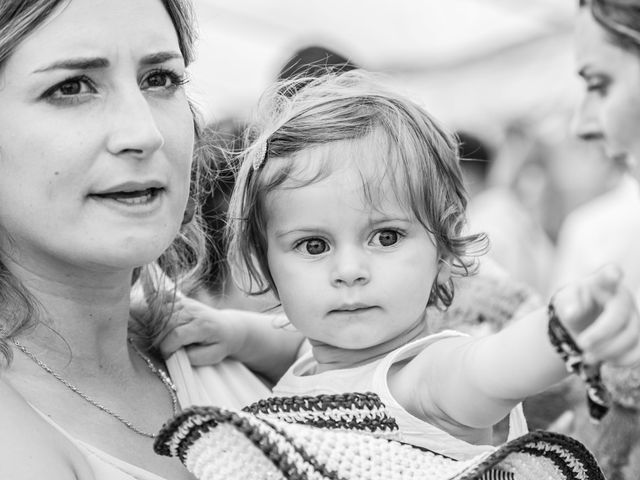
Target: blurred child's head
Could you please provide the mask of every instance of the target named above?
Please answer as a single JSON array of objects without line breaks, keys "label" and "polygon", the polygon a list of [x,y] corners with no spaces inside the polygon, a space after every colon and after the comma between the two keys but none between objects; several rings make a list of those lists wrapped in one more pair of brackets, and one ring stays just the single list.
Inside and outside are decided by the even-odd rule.
[{"label": "blurred child's head", "polygon": [[[274,193],[315,185],[333,175],[347,175],[355,168],[358,174],[354,185],[372,212],[384,212],[389,200],[399,205],[409,218],[427,232],[436,250],[437,270],[465,276],[475,269],[475,257],[483,251],[486,241],[484,235],[468,235],[464,232],[466,198],[458,162],[456,141],[417,104],[385,88],[370,74],[358,70],[336,75],[328,75],[316,80],[300,79],[278,84],[263,97],[251,135],[252,146],[246,151],[230,206],[230,261],[248,273],[249,284],[244,287],[253,292],[270,290],[279,295],[278,286],[269,267],[268,223],[270,219],[269,200]],[[451,303],[453,292],[449,274],[439,275],[433,285],[426,286],[428,302],[446,307]],[[307,84],[292,97],[290,93],[300,81]]]}]

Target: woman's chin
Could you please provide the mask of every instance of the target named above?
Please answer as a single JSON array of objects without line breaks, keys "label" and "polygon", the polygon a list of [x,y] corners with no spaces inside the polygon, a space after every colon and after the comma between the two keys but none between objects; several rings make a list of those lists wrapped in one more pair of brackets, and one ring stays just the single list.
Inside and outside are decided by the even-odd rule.
[{"label": "woman's chin", "polygon": [[154,262],[164,253],[171,244],[174,238],[173,236],[163,236],[159,235],[151,237],[129,237],[110,244],[106,244],[97,249],[93,252],[94,262],[103,265],[107,268],[125,269],[134,268]]}]

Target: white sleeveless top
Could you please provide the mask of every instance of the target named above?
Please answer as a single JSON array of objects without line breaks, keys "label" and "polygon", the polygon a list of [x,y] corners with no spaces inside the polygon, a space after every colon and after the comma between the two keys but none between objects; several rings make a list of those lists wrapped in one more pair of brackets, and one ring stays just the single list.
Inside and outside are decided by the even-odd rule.
[{"label": "white sleeveless top", "polygon": [[[273,390],[274,394],[280,396],[334,394],[353,392],[375,392],[385,405],[390,415],[395,418],[399,428],[400,440],[460,460],[465,460],[496,449],[491,445],[475,445],[459,439],[440,429],[410,414],[397,402],[391,393],[387,381],[388,372],[393,364],[412,358],[429,345],[445,338],[465,335],[454,331],[445,331],[410,342],[381,359],[359,367],[328,371],[310,375],[304,375],[316,365],[311,353],[302,356],[287,372]],[[510,414],[509,439],[515,438],[528,432],[521,404],[517,404]]]},{"label": "white sleeveless top", "polygon": [[[238,408],[270,395],[270,391],[242,364],[233,360],[226,360],[215,366],[192,367],[185,352],[180,349],[166,361],[167,369],[178,390],[179,401],[182,408],[194,405],[221,405],[231,408]],[[82,453],[93,472],[95,480],[168,480],[142,468],[124,461],[73,436],[36,408],[31,406],[44,419],[67,438]]]},{"label": "white sleeveless top", "polygon": [[117,458],[87,443],[72,436],[50,418],[31,405],[31,407],[45,420],[64,436],[80,451],[90,467],[94,475],[94,480],[168,480],[151,472]]}]

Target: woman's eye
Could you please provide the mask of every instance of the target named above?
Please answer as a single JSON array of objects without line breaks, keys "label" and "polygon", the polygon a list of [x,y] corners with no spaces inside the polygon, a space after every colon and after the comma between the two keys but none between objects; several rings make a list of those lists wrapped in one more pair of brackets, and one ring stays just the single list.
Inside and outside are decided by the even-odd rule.
[{"label": "woman's eye", "polygon": [[586,87],[587,91],[592,92],[596,92],[601,90],[602,89],[602,85],[598,83],[588,83]]},{"label": "woman's eye", "polygon": [[589,92],[605,93],[608,85],[608,82],[603,79],[598,77],[599,78],[592,78],[586,79],[586,90]]},{"label": "woman's eye", "polygon": [[329,249],[328,243],[321,239],[309,239],[303,241],[296,246],[296,249],[301,250],[305,253],[311,255],[319,255],[327,252]]},{"label": "woman's eye", "polygon": [[177,87],[186,83],[186,78],[177,74],[177,73],[167,70],[157,70],[148,74],[143,81],[143,87],[149,89],[172,89]]},{"label": "woman's eye", "polygon": [[380,246],[387,247],[394,245],[399,241],[400,236],[398,232],[394,230],[381,230],[375,234],[373,239],[373,243],[379,244]]},{"label": "woman's eye", "polygon": [[96,93],[96,89],[88,78],[84,77],[79,77],[66,80],[47,90],[42,96],[42,97],[52,101],[62,101],[77,100],[79,97]]}]

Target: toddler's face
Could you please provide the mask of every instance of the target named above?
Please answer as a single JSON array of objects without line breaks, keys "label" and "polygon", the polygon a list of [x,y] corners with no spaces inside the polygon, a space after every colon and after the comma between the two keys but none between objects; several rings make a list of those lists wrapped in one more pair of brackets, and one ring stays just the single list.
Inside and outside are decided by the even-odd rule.
[{"label": "toddler's face", "polygon": [[[372,172],[364,172],[378,183],[380,194],[374,206],[363,195],[361,171],[350,158],[354,151],[341,141],[304,152],[296,161],[313,162],[329,156],[334,170],[328,177],[304,187],[278,189],[268,194],[266,201],[268,218],[267,227],[269,268],[288,318],[304,335],[317,341],[347,349],[362,349],[382,343],[410,329],[423,319],[431,288],[438,271],[438,253],[431,236],[408,209],[397,200],[391,186]],[[372,148],[360,148],[360,155],[376,155]]]}]

